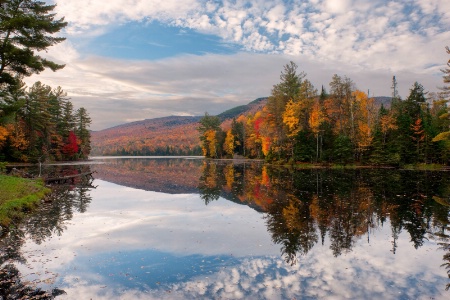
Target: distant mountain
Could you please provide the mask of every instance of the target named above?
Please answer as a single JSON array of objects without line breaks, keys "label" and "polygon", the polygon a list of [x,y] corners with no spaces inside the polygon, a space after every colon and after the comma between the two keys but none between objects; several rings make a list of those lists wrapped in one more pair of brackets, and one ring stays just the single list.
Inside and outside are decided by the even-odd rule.
[{"label": "distant mountain", "polygon": [[[197,128],[199,126],[198,122],[203,116],[170,116],[165,117],[132,122],[99,131],[95,131],[91,133],[91,155],[198,155],[202,155]],[[253,113],[262,108],[267,101],[267,98],[259,98],[246,105],[239,106],[226,111],[218,115],[221,120],[226,123],[231,123],[229,120],[243,114]]]},{"label": "distant mountain", "polygon": [[267,102],[268,97],[261,97],[263,98],[258,98],[255,100],[246,105],[244,105],[238,106],[221,113],[222,114],[216,115],[223,121],[230,119],[236,118],[240,115],[244,114],[253,113],[262,108]]},{"label": "distant mountain", "polygon": [[381,107],[381,103],[385,108],[389,108],[391,106],[392,98],[393,97],[379,96],[377,97],[373,97],[374,101],[375,99],[375,104],[380,105]]}]

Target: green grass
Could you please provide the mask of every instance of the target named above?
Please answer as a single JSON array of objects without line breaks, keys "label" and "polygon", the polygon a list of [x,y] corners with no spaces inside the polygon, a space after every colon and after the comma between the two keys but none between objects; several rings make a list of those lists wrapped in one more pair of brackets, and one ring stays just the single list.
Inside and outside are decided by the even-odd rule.
[{"label": "green grass", "polygon": [[0,225],[4,227],[9,227],[14,222],[16,222],[23,218],[25,213],[30,211],[36,207],[40,202],[51,190],[45,187],[42,180],[34,180],[15,177],[10,176],[0,175]]}]

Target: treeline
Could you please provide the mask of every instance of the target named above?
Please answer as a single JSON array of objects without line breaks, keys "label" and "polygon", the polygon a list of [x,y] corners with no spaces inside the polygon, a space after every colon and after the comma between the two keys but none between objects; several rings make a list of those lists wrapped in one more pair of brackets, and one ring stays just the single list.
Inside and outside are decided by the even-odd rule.
[{"label": "treeline", "polygon": [[[355,163],[379,165],[399,165],[421,163],[448,163],[450,158],[449,110],[447,105],[449,94],[448,86],[444,87],[441,93],[427,93],[419,82],[414,83],[407,98],[403,99],[399,96],[396,78],[392,80],[392,101],[389,106],[379,105],[364,92],[357,89],[354,82],[350,78],[334,74],[329,85],[329,93],[323,86],[320,92],[314,87],[303,72],[297,72],[297,65],[291,61],[280,74],[281,83],[275,84],[267,103],[262,110],[254,114],[242,115],[233,121],[230,128],[221,128],[220,118],[206,114],[200,121],[199,131],[203,154],[212,158],[231,157],[237,154],[251,158],[263,158],[268,161],[322,163]],[[444,71],[444,83],[450,83],[449,68]]]},{"label": "treeline", "polygon": [[87,158],[90,151],[90,135],[89,128],[91,120],[85,108],[75,110],[67,95],[60,87],[52,88],[38,81],[28,89],[24,83],[20,82],[0,91],[0,160],[29,162],[51,160],[71,160]]},{"label": "treeline", "polygon": [[128,150],[124,148],[120,149],[122,150],[115,149],[112,151],[105,150],[101,152],[102,155],[121,156],[198,156],[202,155],[202,151],[200,146],[191,147],[187,146],[183,147],[167,145],[162,147],[154,147],[150,148],[145,146],[139,149],[132,149]]}]

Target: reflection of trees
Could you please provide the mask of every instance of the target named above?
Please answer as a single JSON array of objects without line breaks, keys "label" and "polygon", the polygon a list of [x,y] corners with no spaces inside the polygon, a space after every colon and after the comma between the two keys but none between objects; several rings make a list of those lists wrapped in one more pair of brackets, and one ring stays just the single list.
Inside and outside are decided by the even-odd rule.
[{"label": "reflection of trees", "polygon": [[42,206],[38,213],[33,214],[27,221],[25,225],[26,231],[35,242],[39,244],[48,237],[52,236],[54,234],[60,236],[66,228],[65,225],[66,221],[71,220],[75,211],[82,213],[86,211],[88,205],[92,199],[88,192],[88,188],[81,186],[73,188],[69,186],[57,186],[53,188],[53,192],[50,197],[49,201]]},{"label": "reflection of trees", "polygon": [[268,229],[272,234],[272,239],[274,243],[282,245],[281,250],[282,256],[284,256],[287,263],[294,264],[297,262],[297,254],[306,254],[317,243],[318,239],[314,220],[311,216],[308,204],[295,198],[291,195],[287,195],[286,203],[282,203],[282,201],[277,201],[269,208],[271,209],[266,216],[266,222]]},{"label": "reflection of trees", "polygon": [[[27,264],[27,260],[22,254],[21,250],[26,238],[31,238],[35,243],[39,244],[56,233],[59,237],[65,229],[65,222],[72,219],[74,211],[85,212],[92,199],[88,191],[92,187],[90,180],[80,178],[71,185],[62,185],[54,186],[50,195],[43,204],[18,227],[12,228],[0,241],[0,299],[52,299],[64,291],[56,289],[49,293],[29,286],[21,281],[21,275],[13,263]],[[85,166],[80,170],[76,169],[72,166],[56,170],[56,174],[71,174],[89,172],[89,166]]]},{"label": "reflection of trees", "polygon": [[129,158],[116,158],[118,159],[107,160],[106,163],[91,166],[96,172],[95,177],[104,180],[125,186],[151,191],[155,191],[173,194],[174,193],[193,193],[197,192],[198,180],[201,174],[202,160],[198,159],[183,159],[167,158],[151,159]]},{"label": "reflection of trees", "polygon": [[205,162],[202,169],[202,174],[199,180],[199,184],[198,188],[200,192],[201,197],[204,201],[206,205],[213,201],[218,200],[221,193],[222,189],[223,182],[219,172],[218,173],[218,168],[216,164],[212,163]]},{"label": "reflection of trees", "polygon": [[389,220],[392,233],[392,251],[394,255],[398,246],[397,240],[402,231],[407,231],[415,248],[421,247],[426,239],[434,238],[447,253],[444,257],[445,267],[450,271],[450,222],[449,218],[450,206],[450,174],[443,172],[424,172],[389,170],[378,169],[374,170],[292,170],[281,168],[262,167],[250,164],[244,165],[220,164],[209,162],[204,165],[199,185],[202,199],[207,203],[221,195],[232,201],[238,201],[265,213],[266,224],[274,243],[281,245],[281,252],[287,262],[292,264],[296,263],[298,255],[306,255],[320,239],[323,246],[327,236],[334,256],[351,251],[357,240],[366,235],[370,244],[370,232]]},{"label": "reflection of trees", "polygon": [[[447,208],[448,209],[438,209],[433,212],[430,228],[431,238],[437,241],[438,247],[446,253],[443,255],[443,259],[444,263],[440,266],[446,268],[449,279],[450,279],[450,216],[448,212],[450,209],[450,186],[446,186],[448,187],[443,191],[443,197],[434,196],[433,199],[436,202]],[[446,290],[450,290],[450,281],[446,286]]]},{"label": "reflection of trees", "polygon": [[27,285],[27,283],[22,282],[21,277],[19,270],[12,264],[8,264],[3,266],[0,272],[0,299],[42,299],[46,300],[55,298],[53,297],[65,293],[62,290],[54,289],[52,293],[49,293],[38,288],[32,287],[31,285]]}]

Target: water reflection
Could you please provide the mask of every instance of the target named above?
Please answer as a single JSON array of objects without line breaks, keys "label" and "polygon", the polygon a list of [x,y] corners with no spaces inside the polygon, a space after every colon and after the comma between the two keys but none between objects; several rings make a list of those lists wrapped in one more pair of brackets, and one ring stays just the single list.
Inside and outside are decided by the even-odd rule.
[{"label": "water reflection", "polygon": [[47,287],[65,299],[174,299],[217,298],[233,299],[349,298],[417,299],[425,296],[443,298],[446,270],[450,270],[449,215],[450,178],[448,173],[383,170],[293,170],[269,167],[258,163],[172,159],[113,159],[104,164],[94,164],[89,170],[96,171],[94,185],[89,187],[79,183],[62,187],[58,192],[57,200],[45,203],[41,212],[32,216],[24,226],[10,232],[1,242],[0,262],[4,271],[1,284],[13,281],[31,288],[28,292],[35,292],[38,287]]},{"label": "water reflection", "polygon": [[[4,235],[0,241],[0,293],[1,299],[51,299],[66,292],[54,287],[50,293],[37,287],[41,283],[48,284],[55,281],[56,275],[48,270],[44,273],[35,273],[34,276],[28,276],[26,281],[22,280],[23,275],[17,268],[15,264],[19,263],[23,265],[27,265],[29,260],[37,261],[34,255],[25,256],[22,252],[22,247],[27,239],[32,241],[38,245],[43,243],[53,236],[61,236],[66,228],[65,223],[72,219],[74,211],[82,213],[86,211],[92,199],[88,191],[93,188],[91,179],[80,177],[75,180],[72,184],[53,186],[53,192],[46,198],[44,203],[18,227],[14,227]],[[58,166],[50,168],[52,170],[47,174],[70,175],[77,174],[81,172],[90,172],[90,167],[86,165],[81,167],[73,166]],[[37,170],[26,170],[30,172],[34,172]]]},{"label": "water reflection", "polygon": [[198,159],[166,158],[153,159],[131,158],[116,158],[118,159],[96,160],[104,162],[104,164],[99,164],[92,167],[96,171],[95,178],[129,187],[141,189],[149,191],[157,191],[170,194],[189,193],[196,193],[197,189],[198,179],[201,173],[202,160]]},{"label": "water reflection", "polygon": [[323,245],[326,235],[330,240],[330,248],[335,257],[351,252],[356,242],[364,236],[370,241],[371,233],[384,225],[390,219],[392,252],[396,253],[398,246],[397,239],[403,230],[409,234],[412,246],[417,249],[430,239],[437,240],[442,250],[447,251],[444,257],[444,265],[450,273],[449,218],[450,177],[448,173],[388,170],[379,169],[373,170],[291,170],[283,168],[270,168],[266,166],[222,164],[205,161],[199,185],[200,193],[206,204],[223,196],[233,200],[238,200],[265,213],[266,224],[274,243],[281,245],[281,252],[287,263],[295,264],[301,256],[306,255],[319,240]]}]

